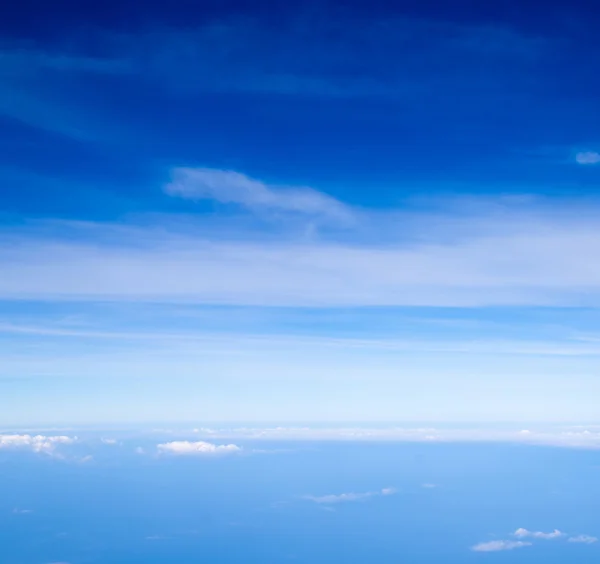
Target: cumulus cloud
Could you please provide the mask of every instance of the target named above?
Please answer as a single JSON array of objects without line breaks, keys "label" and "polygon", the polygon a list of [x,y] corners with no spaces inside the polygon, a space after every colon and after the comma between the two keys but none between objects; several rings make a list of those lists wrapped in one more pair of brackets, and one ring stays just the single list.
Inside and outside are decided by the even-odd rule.
[{"label": "cumulus cloud", "polygon": [[27,434],[21,435],[9,435],[0,435],[0,449],[25,449],[40,453],[53,454],[57,446],[71,444],[78,439],[66,436],[55,436],[31,435]]},{"label": "cumulus cloud", "polygon": [[326,216],[333,218],[348,220],[351,214],[347,206],[332,197],[308,187],[282,187],[272,186],[235,171],[204,168],[189,168],[179,167],[172,170],[172,180],[163,188],[168,195],[194,200],[211,199],[222,203],[235,204],[251,209],[263,209]]},{"label": "cumulus cloud", "polygon": [[592,544],[597,542],[598,538],[593,536],[587,535],[582,535],[584,534],[580,535],[574,536],[568,539],[568,542],[575,543]]},{"label": "cumulus cloud", "polygon": [[387,496],[396,494],[397,490],[394,488],[383,488],[382,490],[369,492],[355,493],[354,492],[338,494],[331,494],[320,496],[305,496],[305,499],[320,504],[334,504],[346,502],[363,501],[378,496]]},{"label": "cumulus cloud", "polygon": [[524,528],[519,528],[513,533],[515,537],[521,538],[525,538],[550,539],[554,539],[559,538],[565,536],[565,534],[557,529],[553,529],[555,530],[547,533],[539,531],[530,531]]},{"label": "cumulus cloud", "polygon": [[242,451],[241,447],[234,444],[220,445],[202,441],[193,442],[187,441],[174,441],[157,445],[159,452],[167,454],[178,455],[219,455],[236,453]]},{"label": "cumulus cloud", "polygon": [[577,163],[584,165],[591,165],[600,163],[600,153],[593,151],[587,151],[583,152],[579,152],[575,155],[575,159]]},{"label": "cumulus cloud", "polygon": [[501,540],[496,540],[494,541],[484,542],[474,545],[471,549],[478,552],[491,552],[511,550],[528,546],[529,546],[533,543],[521,541]]}]

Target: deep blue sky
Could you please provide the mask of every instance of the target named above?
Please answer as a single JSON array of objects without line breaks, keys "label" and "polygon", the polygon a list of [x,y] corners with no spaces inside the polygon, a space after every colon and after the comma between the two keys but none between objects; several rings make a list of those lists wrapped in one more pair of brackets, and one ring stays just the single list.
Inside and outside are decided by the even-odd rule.
[{"label": "deep blue sky", "polygon": [[0,27],[0,385],[8,406],[0,412],[6,423],[182,420],[508,420],[565,421],[597,419],[600,271],[594,260],[600,242],[598,184],[600,177],[600,49],[597,8],[584,2],[426,2],[202,3],[178,2],[14,3],[4,10]]},{"label": "deep blue sky", "polygon": [[2,23],[2,162],[6,183],[5,210],[15,213],[110,219],[132,209],[165,211],[158,195],[163,170],[182,164],[232,169],[280,184],[310,184],[354,205],[395,206],[403,195],[426,192],[530,192],[554,194],[588,193],[597,181],[596,171],[572,166],[572,151],[597,148],[599,80],[595,71],[600,47],[595,31],[593,8],[583,3],[511,3],[450,2],[378,3],[269,3],[252,6],[233,2],[106,3],[98,4],[60,3],[32,5],[28,2],[11,6]]}]

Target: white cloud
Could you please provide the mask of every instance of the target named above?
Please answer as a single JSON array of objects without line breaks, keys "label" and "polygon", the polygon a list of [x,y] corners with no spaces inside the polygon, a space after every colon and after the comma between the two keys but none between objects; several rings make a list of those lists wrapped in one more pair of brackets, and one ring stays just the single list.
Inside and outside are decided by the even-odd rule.
[{"label": "white cloud", "polygon": [[533,543],[521,541],[499,540],[494,540],[496,541],[483,542],[473,546],[471,549],[478,552],[491,552],[511,550],[528,546],[529,546]]},{"label": "white cloud", "polygon": [[566,534],[556,529],[551,532],[546,533],[539,531],[530,531],[524,528],[519,528],[513,533],[515,537],[522,538],[550,539],[562,538]]},{"label": "white cloud", "polygon": [[380,493],[382,494],[380,495],[393,495],[397,493],[397,489],[395,488],[389,487],[387,488],[383,488]]},{"label": "white cloud", "polygon": [[422,486],[422,488],[428,489],[432,489],[437,487],[437,485],[432,483],[423,483]]},{"label": "white cloud", "polygon": [[101,438],[101,442],[106,445],[114,445],[118,444],[118,441],[116,439],[106,438]]},{"label": "white cloud", "polygon": [[212,443],[201,441],[194,442],[186,441],[174,441],[157,445],[159,452],[168,454],[179,455],[219,455],[236,453],[242,451],[241,447],[234,444],[220,445],[216,445]]},{"label": "white cloud", "polygon": [[29,509],[14,508],[12,512],[14,514],[28,514],[33,513],[33,510]]},{"label": "white cloud", "polygon": [[355,493],[354,492],[338,494],[331,494],[320,496],[305,496],[305,499],[320,504],[334,504],[348,502],[363,501],[378,496],[387,496],[396,494],[397,490],[394,488],[383,488],[382,490],[369,492]]},{"label": "white cloud", "polygon": [[587,535],[576,535],[578,536],[569,537],[568,542],[574,543],[578,543],[591,544],[598,542],[598,538],[593,536]]},{"label": "white cloud", "polygon": [[600,153],[593,151],[587,151],[583,152],[580,152],[575,155],[575,159],[577,163],[584,165],[591,165],[600,163]]},{"label": "white cloud", "polygon": [[172,181],[165,186],[165,192],[170,195],[193,200],[211,199],[223,203],[233,203],[252,209],[264,209],[326,216],[340,220],[348,220],[351,214],[349,208],[334,198],[308,187],[282,187],[272,186],[235,171],[203,168],[175,168],[172,172]]},{"label": "white cloud", "polygon": [[0,435],[0,449],[4,448],[9,449],[26,449],[41,453],[52,454],[58,445],[71,444],[77,440],[76,438],[64,436],[56,436],[30,435],[26,434],[22,435]]}]

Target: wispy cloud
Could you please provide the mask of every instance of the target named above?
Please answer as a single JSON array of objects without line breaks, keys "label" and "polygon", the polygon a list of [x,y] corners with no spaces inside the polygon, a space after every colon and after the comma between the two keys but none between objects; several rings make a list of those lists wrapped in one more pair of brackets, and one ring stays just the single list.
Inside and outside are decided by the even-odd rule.
[{"label": "wispy cloud", "polygon": [[26,434],[22,435],[16,435],[0,434],[0,449],[23,449],[30,450],[34,452],[49,454],[53,454],[58,446],[63,445],[68,445],[74,443],[77,439],[73,437],[63,436],[56,436],[30,435]]},{"label": "wispy cloud", "polygon": [[266,210],[292,212],[318,216],[325,216],[336,220],[347,221],[351,218],[351,212],[349,208],[337,200],[323,193],[308,187],[287,187],[273,186],[234,171],[203,168],[175,168],[172,172],[172,181],[165,186],[165,191],[168,195],[194,200],[208,199],[228,204],[235,204],[255,210]]},{"label": "wispy cloud", "polygon": [[33,510],[32,509],[28,509],[16,508],[11,512],[14,514],[22,515],[25,514],[29,514],[33,513]]},{"label": "wispy cloud", "polygon": [[529,542],[520,541],[502,540],[493,540],[495,541],[483,542],[475,545],[470,549],[477,552],[493,552],[511,550],[533,545]]},{"label": "wispy cloud", "polygon": [[568,539],[568,542],[574,543],[591,544],[598,542],[598,538],[593,536],[583,534],[581,535],[573,536]]},{"label": "wispy cloud", "polygon": [[587,151],[583,152],[579,152],[575,155],[575,159],[578,164],[585,165],[594,165],[600,163],[600,153],[593,151]]},{"label": "wispy cloud", "polygon": [[[131,139],[131,132],[125,135],[110,109],[89,111],[83,102],[88,93],[98,88],[97,81],[84,82],[87,75],[110,76],[110,86],[125,73],[130,88],[132,78],[140,80],[140,93],[149,83],[168,100],[172,91],[192,95],[202,92],[262,93],[332,98],[372,97],[413,101],[431,94],[448,75],[448,70],[438,64],[438,50],[451,54],[453,61],[465,60],[460,80],[445,80],[444,84],[464,97],[492,85],[514,84],[514,75],[520,73],[545,52],[545,41],[501,26],[458,24],[436,20],[380,17],[362,18],[360,27],[352,18],[342,25],[343,13],[333,23],[321,18],[309,25],[310,14],[301,14],[275,28],[258,17],[205,18],[188,24],[185,30],[158,25],[150,31],[123,33],[98,29],[89,31],[90,42],[82,42],[78,35],[64,37],[63,45],[56,43],[46,51],[18,43],[4,42],[0,57],[0,70],[3,80],[0,89],[0,112],[36,127],[85,140],[110,138],[113,143],[122,143],[123,137]],[[486,62],[491,59],[512,64],[494,66],[494,72],[485,73],[481,64],[473,64],[477,59]],[[400,51],[405,55],[391,60],[388,53]],[[418,45],[419,49],[407,49],[406,45]],[[425,46],[422,41],[423,36],[431,39]],[[67,88],[77,83],[78,89]]]},{"label": "wispy cloud", "polygon": [[551,532],[546,533],[539,531],[530,531],[524,528],[519,528],[513,533],[515,537],[522,538],[526,538],[547,539],[547,540],[560,538],[565,536],[565,534],[557,529]]},{"label": "wispy cloud", "polygon": [[338,494],[331,494],[319,496],[308,495],[303,498],[305,499],[320,504],[335,504],[349,502],[364,501],[379,496],[388,496],[396,494],[397,490],[394,488],[383,488],[382,490],[376,491],[357,493],[353,492]]},{"label": "wispy cloud", "polygon": [[187,441],[174,441],[157,445],[157,448],[160,453],[176,455],[220,455],[237,453],[241,451],[241,447],[234,444],[220,445],[202,441],[193,442]]}]

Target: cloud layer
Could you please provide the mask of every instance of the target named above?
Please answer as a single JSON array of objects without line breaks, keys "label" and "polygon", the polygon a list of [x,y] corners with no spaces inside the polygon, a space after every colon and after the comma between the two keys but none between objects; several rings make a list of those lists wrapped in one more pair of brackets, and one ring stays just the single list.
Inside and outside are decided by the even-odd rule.
[{"label": "cloud layer", "polygon": [[[488,442],[528,444],[570,448],[600,449],[600,428],[590,425],[590,429],[583,427],[547,427],[539,430],[529,429],[461,428],[411,427],[372,427],[368,428],[352,427],[313,428],[309,427],[282,427],[202,428],[193,430],[200,437],[215,439],[239,438],[257,440],[322,440],[423,442],[432,443],[472,442]],[[546,533],[529,531],[525,529],[517,529],[516,536],[541,535],[555,535],[561,531]],[[424,484],[427,488],[433,484]]]},{"label": "cloud layer", "polygon": [[[162,301],[265,306],[344,306],[379,305],[440,306],[532,305],[600,305],[600,267],[589,259],[600,245],[600,208],[570,209],[547,213],[531,208],[482,206],[467,202],[437,213],[409,213],[368,216],[354,234],[305,241],[285,233],[238,233],[234,240],[226,240],[192,222],[189,229],[175,227],[173,217],[162,226],[62,223],[30,225],[4,233],[0,251],[0,299],[43,298],[89,300],[100,299]],[[320,195],[312,204],[294,205],[324,209]]]}]

